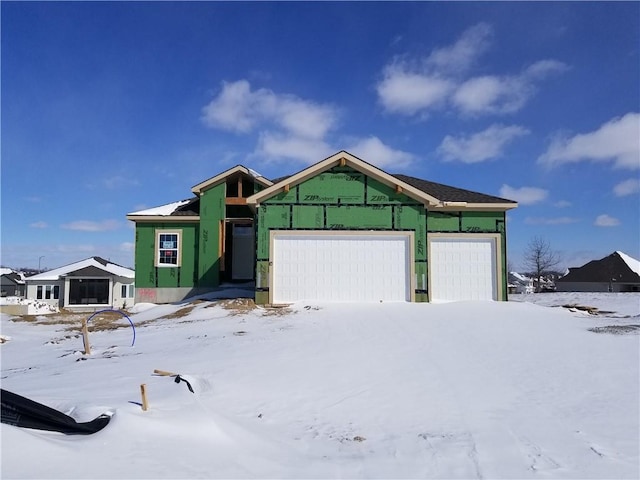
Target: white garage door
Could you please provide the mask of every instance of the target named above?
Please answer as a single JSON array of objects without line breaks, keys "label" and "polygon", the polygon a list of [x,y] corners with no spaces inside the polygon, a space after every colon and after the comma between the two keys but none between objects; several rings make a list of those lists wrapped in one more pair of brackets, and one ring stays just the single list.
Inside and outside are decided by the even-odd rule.
[{"label": "white garage door", "polygon": [[410,237],[406,235],[364,234],[333,234],[329,235],[274,233],[272,247],[272,302],[281,303],[303,300],[314,300],[338,302],[403,301],[410,301],[410,261]]},{"label": "white garage door", "polygon": [[431,301],[488,300],[497,300],[496,258],[496,240],[492,238],[467,239],[463,238],[443,238],[430,239],[430,297]]}]

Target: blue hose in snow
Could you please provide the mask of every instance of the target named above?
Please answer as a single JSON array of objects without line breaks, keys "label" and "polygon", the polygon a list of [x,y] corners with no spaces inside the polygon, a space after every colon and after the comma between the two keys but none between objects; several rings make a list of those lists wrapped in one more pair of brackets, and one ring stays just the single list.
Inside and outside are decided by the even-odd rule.
[{"label": "blue hose in snow", "polygon": [[106,310],[102,310],[95,312],[88,318],[87,323],[95,316],[98,314],[108,312],[114,312],[119,314],[126,318],[129,322],[130,323],[133,330],[133,338],[131,346],[134,346],[135,342],[136,334],[134,325],[131,319],[123,312],[119,310],[109,309],[104,309]]}]

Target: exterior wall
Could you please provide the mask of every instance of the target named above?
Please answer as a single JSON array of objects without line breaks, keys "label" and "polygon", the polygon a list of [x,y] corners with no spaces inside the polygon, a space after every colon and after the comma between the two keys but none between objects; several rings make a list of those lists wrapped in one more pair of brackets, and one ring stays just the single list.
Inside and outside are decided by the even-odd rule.
[{"label": "exterior wall", "polygon": [[269,301],[270,230],[357,231],[410,231],[414,233],[414,264],[415,276],[418,280],[414,294],[416,301],[427,301],[426,278],[426,213],[422,204],[362,173],[347,167],[335,167],[267,200],[258,207],[256,222],[257,247],[256,258],[256,303],[265,304]]},{"label": "exterior wall", "polygon": [[[26,298],[36,300],[39,302],[47,304],[56,307],[64,307],[65,303],[65,282],[62,280],[44,280],[39,282],[31,281],[27,281]],[[43,286],[43,298],[44,296],[44,289],[48,286],[59,286],[59,299],[44,299],[46,298],[37,299],[37,286]]]},{"label": "exterior wall", "polygon": [[[139,299],[140,289],[159,288],[194,288],[198,282],[197,269],[199,233],[198,225],[194,223],[163,222],[137,222],[136,227],[135,254],[135,272],[136,302],[143,301]],[[162,267],[156,267],[156,230],[166,230],[177,231],[181,233],[180,258],[180,266]]]},{"label": "exterior wall", "polygon": [[[166,222],[136,222],[135,258],[136,285],[135,302],[167,303],[181,300],[193,295],[210,291],[220,284],[220,275],[221,222],[225,219],[225,184],[221,183],[203,192],[200,199],[200,223],[180,222],[168,218]],[[180,259],[179,266],[156,266],[156,237],[158,229],[181,232]]]},{"label": "exterior wall", "polygon": [[203,288],[214,288],[220,284],[220,264],[221,244],[224,240],[221,236],[222,228],[221,224],[225,217],[225,182],[203,192],[200,201],[200,224],[197,250],[198,254],[197,281],[193,286]]},{"label": "exterior wall", "polygon": [[463,211],[438,212],[426,211],[422,204],[362,173],[347,167],[335,167],[263,202],[257,212],[256,303],[263,304],[268,303],[270,270],[269,235],[270,230],[338,230],[413,231],[415,236],[414,251],[414,297],[417,302],[429,302],[427,235],[435,233],[449,233],[456,236],[467,234],[495,234],[498,238],[498,292],[500,300],[507,300],[507,273],[505,212]]},{"label": "exterior wall", "polygon": [[498,246],[500,258],[498,262],[499,267],[498,278],[500,295],[499,300],[507,300],[508,291],[507,284],[508,273],[507,272],[506,231],[505,212],[464,211],[440,212],[429,211],[427,214],[427,230],[428,234],[437,233],[449,233],[457,235],[462,234],[498,234],[500,239]]},{"label": "exterior wall", "polygon": [[1,296],[16,296],[23,297],[25,294],[25,285],[16,283],[15,281],[8,277],[2,274],[1,279],[1,283],[0,288],[1,292]]},{"label": "exterior wall", "polygon": [[[112,275],[106,274],[98,276],[94,275],[86,276],[75,274],[78,272],[72,272],[70,275],[59,280],[45,280],[38,282],[27,282],[27,298],[31,299],[60,308],[67,308],[75,310],[94,310],[100,308],[112,308],[121,309],[134,304],[134,298],[122,298],[121,293],[122,285],[133,285],[135,280],[124,277],[117,277]],[[109,300],[108,304],[84,305],[69,305],[69,282],[81,278],[87,279],[92,278],[99,278],[103,279],[108,278],[109,282]],[[43,286],[43,298],[44,296],[44,290],[48,285],[53,286],[59,286],[59,299],[37,299],[37,290],[38,286]]]},{"label": "exterior wall", "polygon": [[640,292],[640,284],[617,283],[613,282],[610,284],[606,282],[562,282],[558,281],[555,283],[556,287],[556,291],[561,292]]}]

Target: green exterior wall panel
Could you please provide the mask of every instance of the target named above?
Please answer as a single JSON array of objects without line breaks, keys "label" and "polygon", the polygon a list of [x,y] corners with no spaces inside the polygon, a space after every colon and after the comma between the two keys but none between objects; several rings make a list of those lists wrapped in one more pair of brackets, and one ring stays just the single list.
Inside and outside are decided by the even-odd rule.
[{"label": "green exterior wall panel", "polygon": [[428,212],[427,225],[428,231],[433,232],[458,232],[460,227],[460,221],[458,212]]},{"label": "green exterior wall panel", "polygon": [[503,212],[476,212],[472,211],[470,212],[463,212],[461,220],[462,227],[462,231],[496,232],[496,221],[504,218]]},{"label": "green exterior wall panel", "polygon": [[284,204],[295,203],[297,200],[297,192],[298,188],[297,186],[290,189],[289,192],[281,192],[274,196],[268,199],[267,203],[271,204],[286,203]]},{"label": "green exterior wall panel", "polygon": [[326,218],[327,228],[332,229],[392,229],[392,206],[348,206],[326,206]]},{"label": "green exterior wall panel", "polygon": [[[194,287],[194,273],[197,267],[198,237],[198,225],[187,223],[137,223],[136,228],[136,243],[135,247],[136,269],[136,276],[135,283],[137,288],[160,288],[183,287]],[[181,232],[181,263],[179,267],[155,267],[156,234],[157,230],[172,230]]]},{"label": "green exterior wall panel", "polygon": [[364,174],[353,172],[324,172],[298,185],[300,203],[345,204],[364,204],[365,194]]},{"label": "green exterior wall panel", "polygon": [[203,192],[200,201],[200,221],[199,244],[198,254],[199,258],[197,274],[198,278],[197,287],[215,287],[219,285],[220,281],[220,260],[219,256],[220,248],[220,240],[219,235],[220,223],[225,217],[225,183],[221,183]]},{"label": "green exterior wall panel", "polygon": [[397,193],[395,189],[384,184],[375,179],[369,177],[367,181],[367,203],[372,204],[405,204],[409,203],[414,204],[418,204],[420,203],[402,193]]},{"label": "green exterior wall panel", "polygon": [[293,205],[293,228],[305,228],[324,229],[324,207],[315,205]]}]

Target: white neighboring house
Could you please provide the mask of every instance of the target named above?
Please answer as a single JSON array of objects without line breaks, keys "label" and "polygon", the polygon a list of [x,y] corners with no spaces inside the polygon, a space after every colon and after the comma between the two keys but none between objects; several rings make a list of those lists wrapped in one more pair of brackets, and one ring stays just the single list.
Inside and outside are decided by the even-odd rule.
[{"label": "white neighboring house", "polygon": [[100,257],[91,257],[81,261],[28,277],[26,277],[27,291],[26,298],[75,311],[92,311],[109,308],[119,309],[129,307],[134,304],[134,286],[135,274],[134,270],[110,262]]},{"label": "white neighboring house", "polygon": [[526,294],[535,293],[534,281],[530,278],[516,272],[509,272],[509,286],[514,288],[515,292],[513,293]]}]

